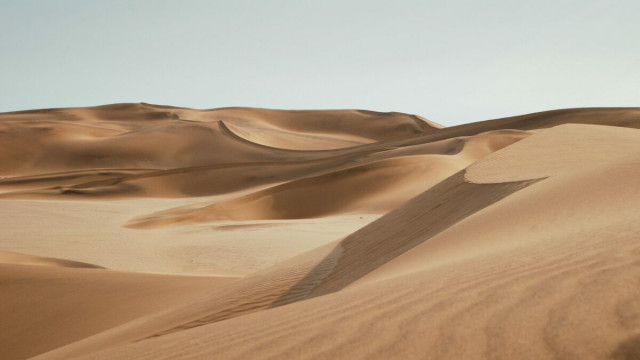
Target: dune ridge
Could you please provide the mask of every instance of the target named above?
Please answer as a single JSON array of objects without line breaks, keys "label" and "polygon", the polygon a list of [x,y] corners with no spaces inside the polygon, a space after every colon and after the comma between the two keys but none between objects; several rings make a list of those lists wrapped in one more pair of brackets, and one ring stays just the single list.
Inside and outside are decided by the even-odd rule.
[{"label": "dune ridge", "polygon": [[237,108],[199,110],[141,103],[107,105],[88,108],[48,109],[0,114],[0,227],[0,256],[2,299],[0,354],[3,359],[244,359],[248,358],[449,359],[557,358],[562,359],[635,359],[640,348],[639,248],[636,235],[640,232],[640,108],[592,108],[556,110],[445,128],[417,115],[356,110],[280,110]]},{"label": "dune ridge", "polygon": [[76,261],[43,257],[5,251],[0,251],[0,264],[28,265],[35,266],[50,266],[68,268],[73,268],[104,269],[104,267],[97,265],[80,262]]}]

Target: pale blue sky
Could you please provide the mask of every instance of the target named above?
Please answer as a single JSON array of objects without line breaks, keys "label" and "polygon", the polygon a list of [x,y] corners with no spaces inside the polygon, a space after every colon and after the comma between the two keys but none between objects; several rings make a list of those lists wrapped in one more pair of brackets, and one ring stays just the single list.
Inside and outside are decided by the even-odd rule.
[{"label": "pale blue sky", "polygon": [[415,113],[446,125],[559,108],[593,106],[640,106],[640,0],[612,0],[376,1],[232,0],[228,1],[42,0],[0,0],[0,112],[51,107],[87,106],[119,102],[143,102],[200,108],[243,106],[296,109],[354,108]]}]

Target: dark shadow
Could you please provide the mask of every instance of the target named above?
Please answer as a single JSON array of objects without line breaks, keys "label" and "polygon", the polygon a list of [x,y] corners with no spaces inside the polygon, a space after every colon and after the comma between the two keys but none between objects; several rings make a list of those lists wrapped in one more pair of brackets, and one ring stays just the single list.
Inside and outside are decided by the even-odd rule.
[{"label": "dark shadow", "polygon": [[464,170],[455,174],[377,220],[345,238],[340,244],[342,252],[338,257],[328,256],[300,281],[287,292],[281,295],[270,307],[275,307],[302,300],[335,292],[340,290],[383,265],[464,219],[494,203],[538,181],[533,180],[494,184],[475,184],[464,182]]},{"label": "dark shadow", "polygon": [[612,358],[618,360],[640,360],[640,335],[636,335],[620,343],[612,354]]}]

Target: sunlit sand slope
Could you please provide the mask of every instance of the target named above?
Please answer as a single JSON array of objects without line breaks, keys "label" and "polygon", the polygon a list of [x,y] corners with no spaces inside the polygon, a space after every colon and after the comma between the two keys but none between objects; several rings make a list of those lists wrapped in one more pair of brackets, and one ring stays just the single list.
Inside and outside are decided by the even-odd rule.
[{"label": "sunlit sand slope", "polygon": [[[640,191],[636,185],[640,179],[640,152],[626,141],[640,136],[637,130],[609,129],[587,126],[569,126],[543,131],[526,140],[475,163],[466,173],[457,174],[342,241],[329,259],[332,265],[312,269],[299,284],[321,273],[321,279],[313,281],[304,300],[229,319],[169,332],[87,354],[84,359],[123,358],[140,359],[247,358],[366,358],[501,359],[528,358],[635,359],[639,346],[640,291],[635,285],[640,274],[638,241]],[[547,153],[547,146],[561,146],[577,134],[594,145],[586,150],[595,155],[604,130],[617,145],[608,144],[616,154],[607,160],[580,164],[579,159],[589,154],[566,152],[547,158],[527,175],[513,174],[506,164],[524,153]],[[495,171],[497,167],[507,169],[495,184],[482,179]],[[448,202],[428,201],[437,193],[448,197]],[[465,183],[465,176],[482,184]],[[426,226],[424,222],[433,222],[441,227]],[[455,203],[461,212],[449,210]]]}]

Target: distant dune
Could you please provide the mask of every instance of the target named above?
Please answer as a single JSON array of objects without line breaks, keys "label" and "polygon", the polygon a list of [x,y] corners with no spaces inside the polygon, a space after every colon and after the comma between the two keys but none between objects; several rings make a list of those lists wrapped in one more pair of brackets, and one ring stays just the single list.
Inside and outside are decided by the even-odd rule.
[{"label": "distant dune", "polygon": [[355,110],[277,110],[246,108],[198,110],[140,103],[80,108],[34,110],[0,114],[0,340],[0,359],[483,359],[640,359],[640,108],[595,108],[555,110],[446,128],[416,115]]}]

